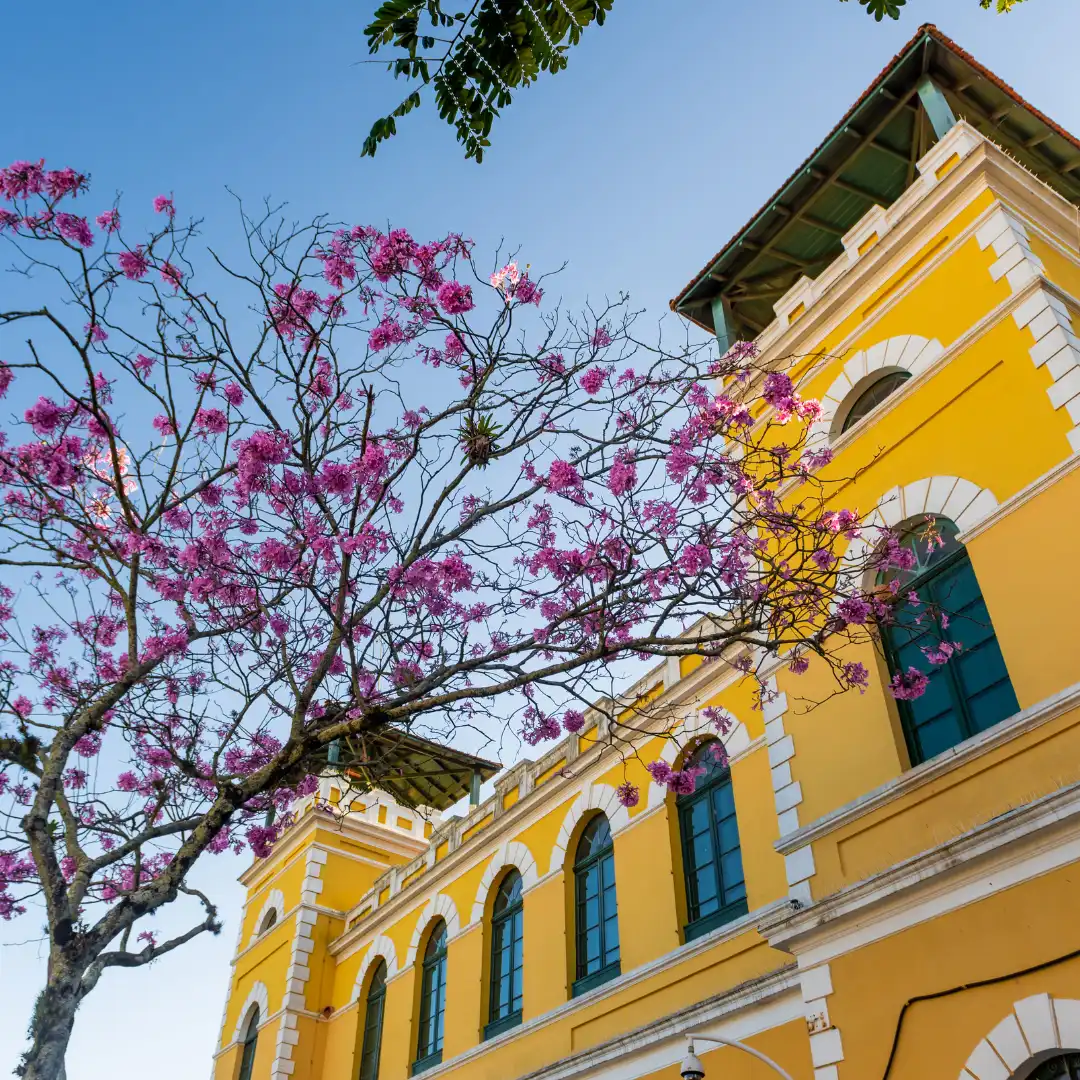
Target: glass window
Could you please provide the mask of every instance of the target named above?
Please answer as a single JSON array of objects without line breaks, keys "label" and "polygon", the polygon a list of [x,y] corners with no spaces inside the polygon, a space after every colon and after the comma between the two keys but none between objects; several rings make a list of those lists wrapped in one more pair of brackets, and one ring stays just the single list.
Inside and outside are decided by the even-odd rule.
[{"label": "glass window", "polygon": [[1058,1055],[1041,1063],[1030,1075],[1029,1080],[1080,1080],[1080,1053],[1071,1052]]},{"label": "glass window", "polygon": [[[897,701],[912,764],[916,765],[956,745],[1018,711],[1018,704],[979,586],[965,548],[957,541],[957,526],[946,518],[923,519],[906,526],[900,541],[914,554],[914,568],[900,572],[886,569],[878,575],[878,583],[895,588],[900,601],[883,633],[886,657],[892,673],[915,667],[930,677],[925,694],[913,701]],[[936,651],[941,641],[961,647],[945,664],[931,664],[924,650]],[[944,628],[931,612],[947,615],[948,626]],[[914,592],[918,602],[907,598]]]},{"label": "glass window", "polygon": [[260,935],[266,932],[276,924],[277,920],[277,909],[271,908],[264,917],[258,931]]},{"label": "glass window", "polygon": [[485,1028],[485,1038],[490,1038],[520,1023],[522,1014],[523,984],[523,923],[522,878],[516,870],[511,870],[502,880],[493,902],[491,929],[491,972],[489,1022]]},{"label": "glass window", "polygon": [[715,743],[706,743],[697,750],[686,767],[705,770],[698,775],[694,794],[678,796],[677,803],[682,841],[687,909],[686,941],[690,941],[748,912],[748,905],[741,858],[741,849],[730,772],[720,764],[714,752]]},{"label": "glass window", "polygon": [[420,1015],[417,1055],[412,1071],[414,1075],[441,1063],[443,1042],[446,985],[447,932],[445,922],[439,920],[429,934],[422,967]]},{"label": "glass window", "polygon": [[369,983],[364,1023],[362,1048],[359,1075],[359,1080],[376,1080],[378,1075],[385,999],[387,965],[383,959],[377,961]]},{"label": "glass window", "polygon": [[876,380],[858,396],[845,417],[840,432],[845,432],[866,416],[911,377],[911,373],[907,371],[893,371]]},{"label": "glass window", "polygon": [[576,978],[572,988],[572,996],[577,996],[621,974],[613,845],[608,820],[603,814],[598,814],[587,823],[577,848],[574,867],[576,948]]},{"label": "glass window", "polygon": [[257,1046],[258,1030],[260,1019],[260,1010],[256,1004],[252,1009],[245,1032],[238,1080],[251,1080]]}]

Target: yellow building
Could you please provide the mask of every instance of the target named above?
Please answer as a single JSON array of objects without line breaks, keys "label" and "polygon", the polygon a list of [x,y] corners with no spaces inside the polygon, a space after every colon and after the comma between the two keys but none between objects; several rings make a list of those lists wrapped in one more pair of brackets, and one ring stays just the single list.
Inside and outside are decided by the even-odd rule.
[{"label": "yellow building", "polygon": [[[915,703],[896,702],[884,691],[890,668],[919,647],[890,630],[884,659],[868,646],[851,652],[873,672],[869,690],[830,698],[823,669],[796,676],[780,661],[770,676],[777,695],[759,712],[733,667],[672,659],[628,689],[626,699],[679,718],[682,752],[698,754],[706,705],[723,704],[739,721],[726,740],[731,770],[713,769],[689,799],[648,787],[640,760],[626,767],[648,795],[628,811],[614,797],[625,766],[605,749],[604,721],[498,776],[494,796],[459,818],[424,820],[382,793],[337,816],[308,807],[271,857],[245,872],[248,895],[215,1061],[216,1080],[443,1080],[677,1080],[690,1032],[744,1043],[800,1080],[1039,1080],[1080,1076],[1080,893],[1080,468],[1080,145],[935,30],[925,26],[763,210],[686,288],[672,306],[725,341],[754,336],[765,358],[798,356],[801,390],[825,405],[813,437],[834,449],[833,476],[855,476],[842,499],[893,524],[936,518],[946,545],[920,564],[917,587],[969,616],[964,648]],[[697,1040],[708,1080],[764,1080],[778,1075],[755,1055]],[[638,754],[676,762],[676,743],[648,736]]]}]

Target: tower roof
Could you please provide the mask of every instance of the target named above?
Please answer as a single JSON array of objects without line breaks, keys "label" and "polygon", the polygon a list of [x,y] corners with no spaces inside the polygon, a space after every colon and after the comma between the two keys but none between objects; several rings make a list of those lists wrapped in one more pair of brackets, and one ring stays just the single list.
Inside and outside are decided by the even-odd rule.
[{"label": "tower roof", "polygon": [[398,728],[386,726],[373,731],[345,737],[334,752],[327,753],[327,766],[338,768],[349,776],[354,788],[362,790],[376,788],[386,791],[402,806],[423,806],[445,811],[470,793],[476,775],[480,783],[495,776],[501,769],[500,764],[424,739]]},{"label": "tower roof", "polygon": [[720,298],[739,337],[752,338],[774,319],[773,305],[803,274],[814,279],[842,250],[841,238],[875,204],[889,207],[916,178],[915,162],[938,140],[918,88],[928,78],[943,95],[956,117],[964,119],[1074,204],[1080,205],[1080,141],[1053,122],[931,24],[922,26],[786,183],[671,302],[671,308],[711,332],[715,331],[713,305]]}]

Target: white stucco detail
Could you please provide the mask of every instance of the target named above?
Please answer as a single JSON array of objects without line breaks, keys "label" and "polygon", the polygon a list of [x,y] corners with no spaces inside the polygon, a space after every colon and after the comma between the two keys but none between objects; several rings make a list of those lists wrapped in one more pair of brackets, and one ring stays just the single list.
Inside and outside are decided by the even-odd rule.
[{"label": "white stucco detail", "polygon": [[996,1025],[974,1048],[957,1080],[1005,1080],[1034,1056],[1048,1051],[1080,1049],[1080,1001],[1072,999],[1054,999],[1045,992],[1014,1002],[1011,1012]]},{"label": "white stucco detail", "polygon": [[619,803],[615,789],[609,785],[594,783],[581,792],[571,805],[564,819],[556,842],[551,853],[548,872],[551,873],[562,868],[566,857],[567,847],[579,822],[589,813],[597,810],[602,811],[607,817],[613,835],[630,824],[629,811]]},{"label": "white stucco detail", "polygon": [[279,923],[285,911],[285,902],[283,892],[279,889],[274,889],[267,896],[254,921],[251,935],[249,939],[249,944],[260,936],[260,929],[264,920],[271,910],[275,910]]},{"label": "white stucco detail", "polygon": [[539,876],[536,861],[528,847],[520,841],[509,841],[498,848],[489,863],[481,880],[471,912],[470,925],[478,923],[483,919],[488,893],[495,882],[506,868],[515,867],[521,875],[523,891],[528,889],[537,883]]},{"label": "white stucco detail", "polygon": [[251,987],[239,1012],[237,1022],[233,1034],[232,1042],[238,1042],[243,1039],[250,1018],[252,1007],[257,1005],[260,1011],[261,1024],[265,1023],[270,1014],[268,989],[263,982],[258,981]]},{"label": "white stucco detail", "polygon": [[387,979],[392,978],[398,971],[397,953],[393,941],[385,935],[379,935],[372,942],[361,963],[351,997],[351,1001],[356,1001],[362,991],[367,974],[373,964],[381,958],[385,961],[387,969]]},{"label": "white stucco detail", "polygon": [[914,377],[931,367],[941,356],[944,350],[939,341],[914,335],[899,335],[876,343],[868,349],[857,352],[849,359],[820,400],[823,412],[811,429],[808,438],[811,445],[821,445],[838,437],[847,414],[855,400],[879,378],[891,371],[907,371]]},{"label": "white stucco detail", "polygon": [[437,918],[442,918],[446,923],[448,940],[453,938],[461,931],[461,924],[456,905],[448,895],[440,893],[428,900],[417,921],[409,946],[404,966],[408,967],[414,963],[421,940],[430,923]]},{"label": "white stucco detail", "polygon": [[[874,527],[893,527],[908,519],[931,515],[947,517],[955,523],[961,533],[976,526],[999,506],[999,500],[989,488],[983,488],[968,479],[942,475],[922,479],[902,486],[896,486],[883,494],[875,509],[866,519],[872,535],[854,539],[846,550],[841,575],[850,574],[857,563],[864,559],[873,543],[878,539],[873,533]],[[849,580],[847,586],[857,585]],[[868,587],[871,582],[861,582]]]}]

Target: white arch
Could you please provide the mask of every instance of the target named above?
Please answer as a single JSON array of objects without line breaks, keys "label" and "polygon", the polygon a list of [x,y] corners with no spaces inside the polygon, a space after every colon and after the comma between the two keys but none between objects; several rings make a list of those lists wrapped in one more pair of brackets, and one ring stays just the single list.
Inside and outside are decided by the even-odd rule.
[{"label": "white arch", "polygon": [[626,827],[630,821],[628,809],[619,803],[615,788],[606,784],[594,783],[585,788],[572,803],[564,819],[555,845],[552,850],[549,866],[549,873],[562,868],[565,859],[567,847],[577,825],[585,815],[591,811],[598,810],[604,812],[607,817],[613,834]]},{"label": "white arch", "polygon": [[284,893],[279,889],[274,889],[267,896],[255,919],[249,943],[254,942],[260,935],[260,929],[265,918],[272,908],[277,914],[277,921],[281,922],[285,909]]},{"label": "white arch", "polygon": [[259,1006],[261,1026],[265,1024],[270,1015],[268,991],[266,985],[259,980],[251,987],[239,1012],[232,1042],[238,1042],[243,1038],[252,1006]]},{"label": "white arch", "polygon": [[387,969],[386,980],[393,977],[398,971],[396,947],[391,939],[385,935],[378,935],[373,940],[361,963],[350,1000],[355,1002],[359,998],[367,974],[373,964],[380,958],[385,961]]},{"label": "white arch", "polygon": [[[868,527],[893,527],[911,518],[926,514],[950,518],[962,533],[976,525],[1000,504],[990,489],[980,487],[971,481],[953,476],[934,476],[891,489],[882,496],[875,509],[867,518]],[[849,575],[855,564],[865,558],[877,538],[858,537],[850,543],[843,557]],[[841,588],[854,586],[861,583],[841,580]],[[841,567],[841,576],[846,571]]]},{"label": "white arch", "polygon": [[452,899],[445,894],[441,893],[429,899],[419,917],[410,942],[405,964],[406,968],[414,963],[421,939],[430,922],[438,916],[446,921],[448,940],[456,936],[460,929],[460,921],[456,907]]},{"label": "white arch", "polygon": [[906,370],[914,377],[930,367],[942,355],[943,347],[939,341],[914,335],[899,335],[877,343],[867,350],[855,353],[845,364],[843,369],[820,400],[823,412],[810,430],[809,437],[815,444],[834,440],[840,433],[839,429],[846,414],[845,406],[866,389],[883,372],[890,370]]},{"label": "white arch", "polygon": [[[674,738],[667,738],[659,758],[672,767],[679,754],[689,741],[702,734],[716,734],[712,723],[703,715],[702,710],[698,710],[685,720],[678,732],[682,738],[682,744],[676,742]],[[751,740],[745,724],[737,720],[726,736],[716,736],[723,744],[730,759],[749,747]],[[668,791],[664,786],[649,782],[647,809],[654,809],[664,802]]]},{"label": "white arch", "polygon": [[539,876],[536,861],[528,847],[523,843],[515,840],[503,844],[495,853],[488,865],[481,880],[471,912],[470,926],[483,919],[487,896],[496,879],[506,867],[515,867],[521,875],[523,890],[527,890],[537,883]]},{"label": "white arch", "polygon": [[1052,998],[1049,994],[1043,993],[1014,1002],[1011,1012],[978,1043],[959,1075],[958,1080],[995,1080],[1002,1076],[1002,1061],[1013,1073],[1037,1055],[1056,1050],[1075,1050],[1080,1048],[1080,1000]]}]

